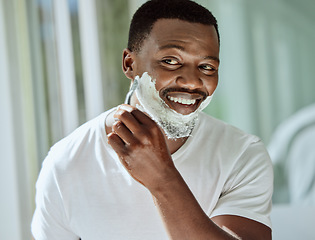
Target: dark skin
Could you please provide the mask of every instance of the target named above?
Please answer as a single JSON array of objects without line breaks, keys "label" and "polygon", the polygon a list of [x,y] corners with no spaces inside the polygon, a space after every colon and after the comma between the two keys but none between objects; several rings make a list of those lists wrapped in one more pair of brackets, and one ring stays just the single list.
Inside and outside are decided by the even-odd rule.
[{"label": "dark skin", "polygon": [[[133,94],[130,105],[122,105],[106,119],[106,131],[108,135],[108,141],[118,155],[122,163],[132,177],[146,187],[152,195],[158,210],[168,232],[170,239],[182,240],[187,239],[261,239],[266,240],[271,239],[271,229],[260,223],[243,217],[228,215],[218,216],[210,219],[203,211],[173,163],[171,155],[184,144],[186,138],[175,140],[168,139],[156,123],[144,113],[136,109],[137,99]],[[210,26],[173,19],[160,19],[155,23],[151,32],[147,39],[143,42],[142,49],[136,53],[125,49],[123,55],[123,69],[126,76],[132,80],[146,71],[152,78],[156,79],[156,90],[160,92],[160,97],[174,110],[183,114],[188,114],[194,111],[204,98],[204,94],[211,95],[217,87],[218,79],[219,55],[219,44],[214,27]],[[190,105],[173,102],[169,97],[189,99],[196,99],[196,103]],[[164,89],[173,89],[170,93],[163,95]]]}]

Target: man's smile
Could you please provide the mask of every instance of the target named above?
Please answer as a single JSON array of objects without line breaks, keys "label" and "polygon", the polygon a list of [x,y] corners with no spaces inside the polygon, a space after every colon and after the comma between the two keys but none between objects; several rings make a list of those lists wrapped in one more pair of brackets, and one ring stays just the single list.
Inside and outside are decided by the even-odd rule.
[{"label": "man's smile", "polygon": [[180,98],[169,96],[168,95],[168,99],[176,103],[179,103],[185,105],[194,105],[196,103],[196,99],[190,99]]},{"label": "man's smile", "polygon": [[203,92],[192,92],[192,93],[184,91],[170,91],[168,90],[162,94],[163,97],[168,106],[179,113],[186,115],[191,113],[195,111],[199,106],[202,101],[206,98],[206,94]]}]

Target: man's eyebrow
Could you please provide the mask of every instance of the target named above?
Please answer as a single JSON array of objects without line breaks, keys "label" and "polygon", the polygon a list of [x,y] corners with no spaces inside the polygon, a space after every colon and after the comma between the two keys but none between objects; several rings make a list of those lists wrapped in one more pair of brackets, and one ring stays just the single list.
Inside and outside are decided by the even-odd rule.
[{"label": "man's eyebrow", "polygon": [[[176,44],[165,44],[167,45],[163,45],[159,47],[159,50],[170,49],[174,48],[176,49],[180,49],[178,50],[184,51],[185,49],[184,47]],[[203,58],[206,60],[213,60],[219,63],[220,63],[220,61],[218,57],[212,56],[207,56]]]},{"label": "man's eyebrow", "polygon": [[176,44],[165,44],[167,45],[160,46],[159,49],[160,50],[168,49],[175,48],[183,51],[184,49],[185,48],[181,46]]},{"label": "man's eyebrow", "polygon": [[208,60],[213,60],[219,63],[220,63],[220,59],[218,57],[212,56],[208,56],[203,59]]}]

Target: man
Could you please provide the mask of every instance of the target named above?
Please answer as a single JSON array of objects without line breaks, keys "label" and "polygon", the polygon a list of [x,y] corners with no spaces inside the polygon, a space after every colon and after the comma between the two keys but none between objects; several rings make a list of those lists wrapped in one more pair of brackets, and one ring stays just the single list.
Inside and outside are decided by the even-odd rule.
[{"label": "man", "polygon": [[219,37],[216,20],[209,11],[191,1],[183,0],[154,0],[146,3],[135,13],[130,28],[128,47],[123,53],[123,70],[127,78],[131,79],[132,85],[125,104],[109,111],[82,126],[54,146],[45,160],[37,184],[36,209],[33,220],[32,228],[35,239],[68,239],[181,239],[271,239],[271,233],[269,215],[271,208],[272,182],[272,167],[264,146],[257,137],[246,134],[201,112],[210,100],[217,86],[219,61]]}]

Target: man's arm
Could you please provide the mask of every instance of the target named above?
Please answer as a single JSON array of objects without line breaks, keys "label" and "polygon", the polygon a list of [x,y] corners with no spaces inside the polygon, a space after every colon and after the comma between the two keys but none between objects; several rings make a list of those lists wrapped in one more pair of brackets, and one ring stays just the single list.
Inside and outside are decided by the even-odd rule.
[{"label": "man's arm", "polygon": [[211,219],[205,214],[189,189],[183,180],[175,180],[175,181],[159,191],[154,193],[156,205],[159,209],[160,213],[172,239],[245,239],[266,240],[271,239],[271,229],[268,227],[258,222],[245,218],[237,216],[227,215],[218,216]]},{"label": "man's arm", "polygon": [[201,239],[262,239],[266,240],[271,239],[271,230],[267,226],[249,219],[229,215],[215,217],[211,220],[204,212],[200,206],[180,174],[175,167],[172,160],[171,155],[166,145],[164,136],[157,124],[143,113],[133,107],[126,105],[122,105],[115,114],[115,117],[120,120],[113,125],[113,132],[108,135],[108,139],[109,143],[117,153],[122,163],[126,168],[132,177],[144,185],[151,193],[171,239]]}]

